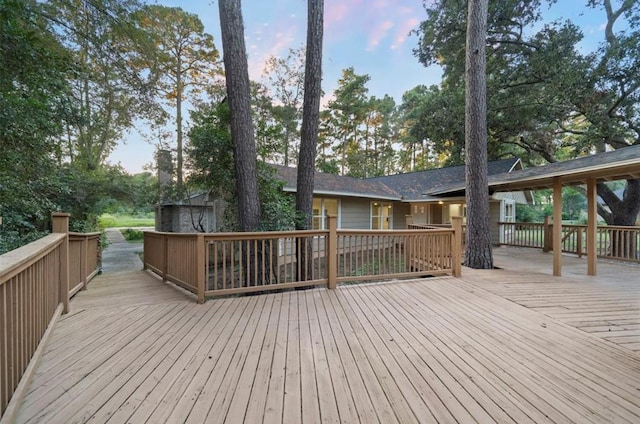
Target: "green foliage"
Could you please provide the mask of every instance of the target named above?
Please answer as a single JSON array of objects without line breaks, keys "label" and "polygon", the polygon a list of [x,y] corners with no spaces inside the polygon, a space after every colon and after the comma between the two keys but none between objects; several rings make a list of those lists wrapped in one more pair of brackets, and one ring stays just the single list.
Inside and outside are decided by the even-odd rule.
[{"label": "green foliage", "polygon": [[536,205],[520,204],[516,204],[516,222],[537,222],[535,223],[543,222],[545,214],[543,209]]},{"label": "green foliage", "polygon": [[[591,153],[640,143],[640,55],[640,7],[638,2],[584,1],[589,6],[600,12],[606,24],[602,42],[593,52],[587,52],[579,45],[584,35],[570,20],[541,23],[540,9],[547,1],[506,0],[489,2],[489,35],[487,39],[488,149],[490,160],[514,154],[532,165],[569,159]],[[437,127],[442,121],[453,134],[464,131],[464,123],[459,114],[463,104],[465,62],[466,0],[440,0],[425,3],[427,18],[419,27],[420,44],[414,53],[425,66],[437,63],[444,67],[444,78],[438,97],[452,101],[448,107],[434,107],[431,111],[444,110],[454,120],[428,112],[419,124],[424,136],[432,141],[436,150],[446,151],[453,138],[452,158],[462,151],[455,138],[437,132]],[[602,186],[597,189],[612,213],[601,207],[598,212],[610,222],[631,222],[635,220],[622,216],[640,212],[640,186],[630,186],[638,194],[622,199],[614,195],[603,197]],[[615,207],[621,200],[627,207]]]},{"label": "green foliage", "polygon": [[[278,58],[273,56],[267,59],[263,74],[268,80],[272,88],[273,93],[268,110],[273,121],[271,128],[275,130],[273,139],[278,141],[272,153],[277,153],[283,165],[288,166],[295,161],[297,143],[300,133],[300,127],[302,119],[302,101],[304,94],[304,84],[305,50],[303,46],[296,49],[290,49],[286,57]],[[264,122],[264,119],[258,120],[257,133]]]},{"label": "green foliage", "polygon": [[147,89],[132,69],[130,50],[132,40],[139,37],[131,23],[131,15],[139,6],[135,0],[95,0],[90,2],[79,0],[50,0],[44,3],[47,15],[55,22],[56,33],[73,59],[75,66],[74,72],[68,79],[70,90],[65,100],[66,112],[64,119],[64,136],[60,141],[60,155],[76,165],[91,171],[102,165],[125,131],[132,126],[135,118],[149,116],[152,110],[144,93]]},{"label": "green foliage", "polygon": [[447,88],[419,85],[403,94],[402,102],[399,108],[400,118],[400,141],[404,147],[400,154],[400,167],[405,172],[445,166],[460,165],[464,163],[464,125],[460,118],[464,116],[464,95],[463,86]]},{"label": "green foliage", "polygon": [[261,209],[262,215],[258,231],[277,231],[294,230],[298,220],[305,219],[298,216],[295,206],[295,200],[293,196],[283,191],[283,183],[275,179],[275,169],[264,163],[258,162],[258,181],[261,203]]},{"label": "green foliage", "polygon": [[127,229],[121,230],[121,232],[126,240],[129,242],[139,242],[144,240],[144,232],[136,229],[128,228]]},{"label": "green foliage", "polygon": [[[187,158],[190,174],[187,185],[194,189],[207,190],[212,196],[224,199],[227,204],[225,208],[223,231],[238,231],[238,218],[236,185],[234,168],[233,147],[229,130],[230,115],[227,102],[201,106],[191,114],[193,124],[188,134]],[[282,191],[282,184],[274,179],[274,169],[265,163],[258,162],[258,186],[260,195],[262,215],[259,227],[259,231],[287,230],[295,228],[295,210],[294,199]]]},{"label": "green foliage", "polygon": [[57,146],[53,141],[62,131],[61,123],[65,112],[64,101],[68,89],[67,78],[73,65],[68,54],[57,40],[47,20],[43,19],[41,5],[31,1],[9,0],[0,3],[0,212],[3,222],[0,228],[0,254],[36,239],[49,229],[50,214],[56,207],[50,195],[63,189],[56,171]]},{"label": "green foliage", "polygon": [[155,218],[153,212],[147,212],[145,213],[139,213],[135,214],[127,213],[104,213],[98,217],[98,227],[102,230],[106,228],[138,227],[155,227]]},{"label": "green foliage", "polygon": [[396,137],[396,102],[387,94],[383,98],[369,97],[367,85],[370,75],[358,75],[351,66],[344,70],[334,93],[334,99],[330,101],[327,108],[320,116],[318,166],[328,169],[334,164],[338,165],[340,174],[358,177],[371,177],[391,173],[395,170],[395,154],[393,143]]},{"label": "green foliage", "polygon": [[[159,103],[164,103],[172,109],[175,117],[176,149],[177,156],[176,171],[177,178],[176,189],[178,193],[183,194],[183,101],[190,100],[194,102],[198,101],[206,86],[215,78],[222,75],[218,51],[214,44],[213,36],[205,32],[203,24],[198,16],[187,12],[178,7],[168,7],[160,5],[146,5],[133,15],[136,27],[144,34],[146,41],[136,52],[135,68],[140,72],[148,74],[149,88],[153,98]],[[171,114],[165,113],[158,116],[159,123],[165,124]]]},{"label": "green foliage", "polygon": [[587,205],[587,200],[585,196],[582,192],[578,191],[571,187],[563,187],[562,202],[563,220],[577,221],[581,219],[586,211]]}]

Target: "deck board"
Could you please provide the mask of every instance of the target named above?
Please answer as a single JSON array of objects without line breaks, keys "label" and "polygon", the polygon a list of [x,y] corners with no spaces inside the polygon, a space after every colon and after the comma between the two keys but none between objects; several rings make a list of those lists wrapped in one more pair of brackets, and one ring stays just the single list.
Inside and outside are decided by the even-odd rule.
[{"label": "deck board", "polygon": [[335,290],[316,289],[219,299],[198,306],[192,297],[144,272],[97,277],[87,291],[80,292],[71,303],[71,311],[59,321],[16,419],[18,423],[97,423],[304,422],[381,423],[440,422],[563,423],[640,422],[640,358],[639,285],[626,280],[617,285],[608,280],[556,278],[529,272],[503,270],[479,271],[465,269],[461,279],[447,277],[342,286]]},{"label": "deck board", "polygon": [[628,349],[640,352],[640,336],[637,331],[640,327],[640,266],[632,264],[618,265],[607,262],[599,263],[599,277],[590,277],[583,274],[586,269],[586,259],[566,256],[562,259],[569,271],[564,278],[550,277],[546,272],[551,255],[525,249],[498,249],[497,253],[499,264],[507,269],[489,272],[469,270],[466,275],[470,276],[469,281],[475,285],[516,303]]}]

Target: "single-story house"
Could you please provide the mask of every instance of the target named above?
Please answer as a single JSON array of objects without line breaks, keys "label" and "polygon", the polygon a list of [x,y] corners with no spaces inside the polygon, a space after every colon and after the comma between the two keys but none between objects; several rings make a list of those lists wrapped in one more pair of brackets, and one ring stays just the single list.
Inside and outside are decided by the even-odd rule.
[{"label": "single-story house", "polygon": [[[441,187],[465,181],[465,166],[454,166],[372,178],[357,178],[317,172],[314,180],[313,229],[326,229],[326,216],[330,214],[338,216],[338,228],[351,229],[406,229],[408,223],[419,224],[449,224],[452,216],[466,216],[464,191],[458,189],[436,195],[426,194]],[[156,217],[156,229],[163,231],[190,232],[199,230],[194,228],[194,213],[201,217],[200,222],[206,222],[206,231],[218,230],[221,216],[221,205],[219,200],[209,198],[208,194],[201,194],[190,198],[188,202],[160,204],[157,210],[162,218]],[[490,194],[490,209],[494,240],[498,244],[500,235],[498,222],[515,222],[515,203],[532,203],[532,196],[529,191]],[[296,192],[297,169],[272,164],[276,171],[276,177],[284,183],[283,191],[292,193]],[[490,176],[522,169],[521,161],[515,158],[488,162],[488,172]]]}]

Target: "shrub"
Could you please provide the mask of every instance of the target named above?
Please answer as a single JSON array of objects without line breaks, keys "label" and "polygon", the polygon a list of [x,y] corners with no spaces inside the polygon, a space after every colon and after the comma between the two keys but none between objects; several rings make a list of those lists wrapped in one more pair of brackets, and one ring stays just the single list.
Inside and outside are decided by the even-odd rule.
[{"label": "shrub", "polygon": [[144,235],[143,231],[128,228],[128,229],[121,230],[121,232],[127,241],[141,241],[144,239]]}]

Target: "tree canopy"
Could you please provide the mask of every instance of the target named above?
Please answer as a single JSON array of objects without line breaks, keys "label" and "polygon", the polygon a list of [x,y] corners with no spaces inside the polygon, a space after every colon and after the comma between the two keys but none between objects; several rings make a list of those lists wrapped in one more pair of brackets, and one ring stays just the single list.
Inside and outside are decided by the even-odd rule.
[{"label": "tree canopy", "polygon": [[[601,13],[606,21],[605,38],[593,52],[583,52],[577,44],[584,38],[579,28],[570,21],[542,22],[541,8],[548,2],[538,1],[509,0],[489,2],[487,43],[488,141],[489,156],[494,159],[507,155],[518,155],[533,165],[576,157],[586,154],[640,143],[640,110],[638,103],[640,92],[640,70],[637,52],[640,47],[640,6],[634,1],[589,0],[585,5]],[[460,99],[462,75],[464,71],[465,0],[448,0],[427,5],[427,18],[419,27],[420,43],[414,53],[425,66],[438,62],[444,69],[444,79],[439,91],[431,91],[441,99]],[[598,192],[609,208],[600,207],[599,212],[610,224],[633,225],[640,210],[640,183],[636,180],[629,180],[624,198],[620,198],[604,184],[598,184]],[[435,130],[430,137],[437,150],[452,143],[452,149],[462,151],[460,138],[443,137]],[[437,125],[440,119],[426,115],[425,129]]]}]

